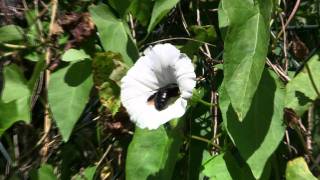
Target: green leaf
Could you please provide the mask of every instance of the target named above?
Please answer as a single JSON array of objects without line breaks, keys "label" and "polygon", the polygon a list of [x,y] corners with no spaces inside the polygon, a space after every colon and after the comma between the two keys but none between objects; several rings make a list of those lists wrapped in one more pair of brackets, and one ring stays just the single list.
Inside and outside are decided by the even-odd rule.
[{"label": "green leaf", "polygon": [[286,174],[285,172],[286,178],[288,180],[317,180],[317,178],[313,176],[308,167],[308,166],[303,157],[299,157],[292,160],[287,163]]},{"label": "green leaf", "polygon": [[3,73],[4,77],[4,88],[2,92],[0,103],[0,137],[4,131],[11,127],[14,123],[21,120],[27,123],[31,122],[30,121],[31,114],[30,105],[30,100],[31,92],[28,87],[27,82],[24,77],[23,74],[17,65],[13,64],[12,65],[4,67]]},{"label": "green leaf", "polygon": [[108,0],[109,3],[112,7],[113,8],[118,12],[120,17],[122,17],[126,15],[129,8],[132,0],[120,0],[122,1],[116,0]]},{"label": "green leaf", "polygon": [[316,54],[306,63],[304,68],[287,84],[286,89],[286,98],[285,102],[287,108],[290,108],[294,110],[297,114],[297,115],[302,116],[305,111],[310,107],[317,98],[319,98],[317,91],[320,92],[320,61],[319,56],[320,55]]},{"label": "green leaf", "polygon": [[30,91],[27,85],[27,82],[23,74],[17,65],[13,64],[9,65],[11,66],[6,66],[4,69],[3,73],[4,77],[4,86],[3,90],[1,94],[1,98],[2,102],[7,103],[21,98],[26,96],[30,96]]},{"label": "green leaf", "polygon": [[283,84],[277,79],[275,74],[270,71],[265,70],[257,90],[254,97],[249,111],[242,122],[239,121],[236,113],[232,106],[227,92],[224,86],[221,90],[219,103],[222,113],[224,124],[230,137],[242,156],[249,166],[255,178],[260,178],[266,163],[281,141],[285,132],[285,128],[283,124],[283,113],[285,93],[284,91]]},{"label": "green leaf", "polygon": [[15,41],[20,41],[24,39],[23,33],[24,34],[23,30],[19,26],[13,25],[8,25],[0,27],[0,43],[3,43]]},{"label": "green leaf", "polygon": [[102,45],[105,51],[112,51],[121,54],[125,62],[128,66],[132,65],[134,61],[138,59],[138,51],[136,46],[133,41],[132,37],[131,37],[129,28],[126,22],[122,20],[115,17],[107,6],[102,4],[100,5],[90,7],[89,10],[94,22],[96,25],[99,33],[99,37]]},{"label": "green leaf", "polygon": [[68,49],[62,56],[62,61],[70,62],[73,61],[77,61],[86,59],[90,59],[90,56],[82,49],[79,50],[75,49]]},{"label": "green leaf", "polygon": [[155,130],[139,129],[141,128],[136,127],[135,133],[132,141],[129,146],[126,161],[126,180],[149,179],[171,179],[177,157],[182,140],[182,132],[181,126],[183,122],[183,119],[178,121],[178,125],[171,129],[172,130],[167,130],[162,126]]},{"label": "green leaf", "polygon": [[30,176],[31,180],[57,180],[57,178],[55,174],[54,175],[54,170],[52,166],[47,164],[43,164],[38,170],[35,170],[31,171]]},{"label": "green leaf", "polygon": [[150,33],[155,27],[162,19],[162,18],[166,16],[169,12],[179,1],[180,0],[156,0],[154,6],[152,10],[151,19],[148,28],[148,33]]},{"label": "green leaf", "polygon": [[143,26],[147,26],[150,18],[151,16],[152,9],[154,2],[150,0],[133,0],[130,6],[130,11],[132,14]]},{"label": "green leaf", "polygon": [[95,173],[97,168],[97,166],[91,166],[93,167],[89,167],[84,170],[79,176],[79,173],[76,177],[77,180],[85,180],[83,179],[88,180],[93,180],[94,178]]},{"label": "green leaf", "polygon": [[31,116],[30,105],[30,95],[29,95],[16,100],[12,101],[8,103],[3,103],[5,102],[0,101],[0,136],[9,128],[16,122],[21,121],[21,120],[26,122],[27,123],[31,122],[30,121]]},{"label": "green leaf", "polygon": [[[241,0],[223,0],[221,3],[224,10],[220,12],[222,17],[229,20],[228,29],[225,37],[224,48],[224,80],[226,90],[228,93],[233,107],[241,122],[245,116],[249,109],[256,90],[258,86],[263,70],[268,49],[269,39],[269,25],[272,7],[272,0],[243,1]],[[225,19],[221,25],[222,27],[226,25],[226,21]]]},{"label": "green leaf", "polygon": [[89,99],[90,91],[93,85],[92,77],[91,72],[91,63],[88,59],[84,61],[80,61],[73,63],[68,66],[61,69],[53,73],[49,82],[48,95],[49,104],[52,112],[53,118],[56,122],[64,141],[68,141],[71,134],[73,128],[75,124],[81,115]]},{"label": "green leaf", "polygon": [[95,86],[99,91],[100,103],[111,111],[112,115],[114,115],[118,112],[121,103],[120,98],[120,81],[122,77],[127,73],[128,68],[123,62],[121,55],[118,53],[113,53],[109,51],[105,53],[97,53],[93,61],[92,68],[93,66],[93,77]]}]

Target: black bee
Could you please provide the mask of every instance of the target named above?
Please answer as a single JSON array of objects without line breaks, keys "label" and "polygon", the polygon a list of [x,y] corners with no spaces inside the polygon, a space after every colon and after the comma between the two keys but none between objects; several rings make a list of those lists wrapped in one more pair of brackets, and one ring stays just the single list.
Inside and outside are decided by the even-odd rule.
[{"label": "black bee", "polygon": [[169,84],[161,88],[159,88],[157,92],[156,92],[147,99],[147,102],[149,102],[153,101],[154,103],[155,108],[159,111],[164,110],[167,105],[168,102],[170,98],[178,96],[180,93],[178,85],[174,83],[170,84]]}]

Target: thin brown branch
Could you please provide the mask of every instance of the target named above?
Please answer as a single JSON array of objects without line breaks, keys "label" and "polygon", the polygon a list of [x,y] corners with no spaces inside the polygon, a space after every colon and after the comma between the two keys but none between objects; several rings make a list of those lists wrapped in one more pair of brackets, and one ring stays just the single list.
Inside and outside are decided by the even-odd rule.
[{"label": "thin brown branch", "polygon": [[[42,161],[44,162],[46,161],[49,147],[49,143],[50,141],[48,137],[49,132],[51,128],[51,120],[49,108],[48,97],[48,88],[50,77],[50,70],[46,69],[45,71],[44,94],[44,105],[45,109],[44,122],[44,135],[42,136],[46,137],[44,141],[44,145],[42,149],[41,150],[42,158],[43,156]],[[56,17],[57,10],[58,4],[58,0],[52,0],[51,3],[51,16],[49,28],[49,33],[47,38],[49,42],[50,41],[53,34],[54,28],[54,24]],[[49,46],[46,51],[45,58],[47,67],[50,63],[51,57],[51,49]]]},{"label": "thin brown branch", "polygon": [[[294,16],[297,11],[300,4],[300,1],[302,0],[297,0],[293,9],[289,16],[289,17],[284,26],[284,29],[286,29]],[[279,38],[282,34],[283,33],[285,32],[282,30],[278,33],[277,38]]]},{"label": "thin brown branch", "polygon": [[283,14],[278,15],[280,16],[281,24],[282,24],[283,38],[283,49],[285,62],[284,65],[284,69],[285,73],[287,72],[288,68],[288,61],[287,46],[287,38],[285,26],[284,21],[282,15]]}]

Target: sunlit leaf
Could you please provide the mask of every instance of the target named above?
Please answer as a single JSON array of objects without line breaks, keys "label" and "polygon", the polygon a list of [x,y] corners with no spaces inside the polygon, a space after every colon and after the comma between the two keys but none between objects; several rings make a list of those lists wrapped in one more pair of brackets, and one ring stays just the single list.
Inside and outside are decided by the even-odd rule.
[{"label": "sunlit leaf", "polygon": [[224,0],[221,1],[223,9],[220,16],[221,18],[230,20],[224,20],[220,26],[224,27],[228,21],[228,29],[224,41],[224,80],[226,90],[230,98],[231,103],[241,122],[249,110],[253,98],[262,74],[268,49],[269,39],[269,25],[272,8],[272,0],[245,1],[239,0]]},{"label": "sunlit leaf", "polygon": [[76,49],[69,49],[62,55],[61,59],[62,61],[66,61],[68,62],[82,60],[86,59],[90,59],[90,56],[87,54],[86,53],[83,49],[78,50]]},{"label": "sunlit leaf", "polygon": [[156,0],[154,6],[152,10],[151,19],[148,28],[148,33],[150,33],[155,27],[168,13],[179,1],[180,0]]},{"label": "sunlit leaf", "polygon": [[295,158],[295,159],[288,162],[287,165],[285,176],[286,176],[286,180],[317,180],[317,178],[313,176],[313,175],[310,171],[307,164],[303,158],[304,157],[297,157],[299,158]]},{"label": "sunlit leaf", "polygon": [[320,62],[319,55],[317,54],[312,57],[305,65],[303,69],[287,84],[286,89],[286,107],[292,109],[300,116],[311,106],[315,99],[319,98],[319,93],[318,95],[317,91],[320,92]]},{"label": "sunlit leaf", "polygon": [[242,122],[239,121],[236,113],[231,104],[228,94],[223,87],[220,93],[220,101],[219,105],[222,111],[223,121],[229,135],[243,158],[249,166],[255,178],[260,178],[261,175],[265,167],[266,162],[278,146],[284,135],[285,129],[283,121],[283,113],[285,93],[283,85],[271,71],[265,70],[257,90],[254,97],[249,111]]},{"label": "sunlit leaf", "polygon": [[162,126],[155,130],[151,130],[141,129],[136,127],[135,133],[132,141],[129,146],[126,161],[126,180],[149,179],[171,179],[171,178],[175,164],[179,150],[182,141],[180,125],[182,122],[180,120],[178,126],[169,130]]},{"label": "sunlit leaf", "polygon": [[52,112],[53,118],[57,124],[64,141],[68,140],[71,134],[73,128],[75,124],[81,115],[89,99],[89,94],[93,84],[91,72],[91,63],[88,59],[84,61],[80,61],[73,63],[68,66],[61,69],[51,74],[51,78],[49,84],[48,93],[48,97],[50,108]]},{"label": "sunlit leaf", "polygon": [[0,43],[10,42],[15,41],[20,41],[24,39],[23,33],[24,34],[23,30],[19,26],[13,25],[8,25],[0,27]]},{"label": "sunlit leaf", "polygon": [[115,17],[110,9],[106,5],[100,4],[102,5],[92,6],[89,9],[89,10],[94,22],[97,27],[99,33],[99,37],[102,45],[105,51],[110,51],[118,53],[121,53],[125,63],[130,66],[133,62],[137,60],[138,56],[138,52],[137,48],[134,43],[132,37],[131,37],[129,28],[126,22],[122,20]]}]

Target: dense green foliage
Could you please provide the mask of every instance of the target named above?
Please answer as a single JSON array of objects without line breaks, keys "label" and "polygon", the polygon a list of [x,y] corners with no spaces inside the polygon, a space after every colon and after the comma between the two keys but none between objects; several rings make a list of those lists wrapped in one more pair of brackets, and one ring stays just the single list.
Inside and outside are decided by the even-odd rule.
[{"label": "dense green foliage", "polygon": [[[156,179],[219,179],[286,179],[291,180],[320,178],[320,60],[319,56],[320,40],[320,2],[316,0],[287,1],[273,0],[109,0],[50,1],[3,0],[0,7],[0,179],[124,179],[133,180]],[[140,129],[130,122],[127,112],[120,102],[120,80],[139,57],[139,53],[149,46],[159,43],[172,43],[191,58],[196,70],[197,84],[184,116],[179,119],[175,119],[155,130]]]}]

